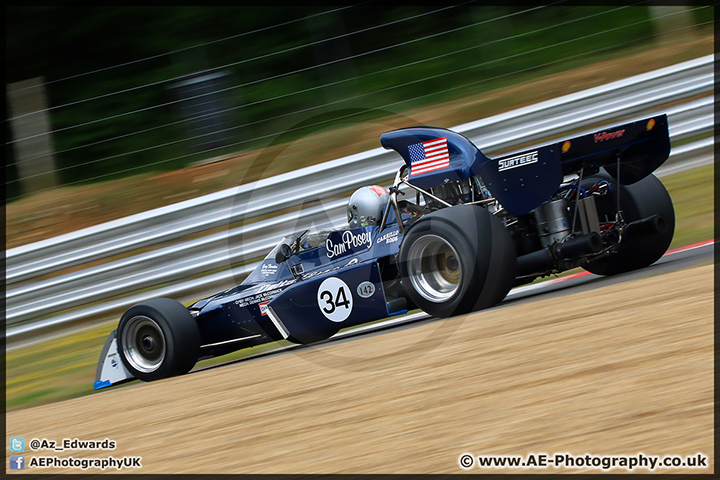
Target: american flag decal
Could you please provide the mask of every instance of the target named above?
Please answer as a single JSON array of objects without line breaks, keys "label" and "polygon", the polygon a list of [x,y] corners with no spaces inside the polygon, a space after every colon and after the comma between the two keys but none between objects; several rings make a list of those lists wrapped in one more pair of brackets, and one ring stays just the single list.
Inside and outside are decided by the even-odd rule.
[{"label": "american flag decal", "polygon": [[449,154],[447,144],[447,137],[443,137],[419,143],[413,144],[408,146],[408,150],[411,161],[411,171],[410,176],[417,175],[444,168],[449,166]]}]

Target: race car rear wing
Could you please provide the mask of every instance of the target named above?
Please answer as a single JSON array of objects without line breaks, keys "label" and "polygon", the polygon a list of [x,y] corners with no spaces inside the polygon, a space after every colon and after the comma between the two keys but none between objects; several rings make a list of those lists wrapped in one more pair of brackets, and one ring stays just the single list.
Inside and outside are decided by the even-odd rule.
[{"label": "race car rear wing", "polygon": [[[668,129],[667,116],[664,114],[659,116],[616,126],[593,133],[573,138],[557,144],[560,151],[560,160],[563,176],[578,171],[582,168],[609,167],[616,164],[618,160],[620,169],[618,181],[623,184],[632,184],[647,176],[665,162],[670,152],[670,142]],[[615,177],[617,173],[616,168],[608,168],[608,173]]]},{"label": "race car rear wing", "polygon": [[409,184],[425,189],[474,176],[480,175],[491,194],[513,215],[525,214],[544,202],[557,191],[565,176],[581,172],[588,174],[604,166],[622,184],[632,184],[647,176],[660,166],[669,156],[670,146],[667,117],[663,114],[654,117],[615,126],[523,152],[492,159],[487,157],[468,139],[461,134],[437,127],[412,127],[384,133],[381,137],[381,146],[397,151],[403,158],[407,167]]},{"label": "race car rear wing", "polygon": [[490,192],[511,215],[522,215],[535,208],[556,193],[565,176],[582,172],[585,176],[603,167],[622,184],[629,185],[641,180],[658,168],[669,157],[670,147],[667,119],[665,114],[615,126],[531,150],[502,157],[485,162],[479,168],[480,174]]}]

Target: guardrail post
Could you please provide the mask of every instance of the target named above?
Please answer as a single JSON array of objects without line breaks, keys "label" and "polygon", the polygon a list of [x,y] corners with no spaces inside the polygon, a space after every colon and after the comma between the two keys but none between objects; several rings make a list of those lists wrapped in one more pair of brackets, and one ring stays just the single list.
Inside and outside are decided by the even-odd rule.
[{"label": "guardrail post", "polygon": [[28,194],[57,186],[57,180],[50,127],[47,112],[47,106],[44,83],[42,77],[37,77],[31,79],[13,83],[8,85],[7,93],[11,117],[10,122],[14,142],[13,144],[18,172],[24,194]]},{"label": "guardrail post", "polygon": [[686,6],[676,6],[654,5],[649,7],[654,29],[660,43],[667,43],[676,42],[679,37],[686,37],[692,35],[693,31],[689,27],[693,24],[691,15]]}]

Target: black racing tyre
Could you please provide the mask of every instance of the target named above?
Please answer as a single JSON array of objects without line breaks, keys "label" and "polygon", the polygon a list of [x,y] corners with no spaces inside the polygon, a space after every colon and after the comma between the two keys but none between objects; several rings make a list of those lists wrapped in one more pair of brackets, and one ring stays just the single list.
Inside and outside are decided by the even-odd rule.
[{"label": "black racing tyre", "polygon": [[674,235],[675,215],[671,198],[662,182],[652,174],[631,185],[621,185],[605,172],[601,172],[584,180],[581,185],[587,190],[599,181],[604,180],[611,184],[611,192],[595,199],[600,222],[607,220],[614,220],[617,202],[617,193],[616,188],[620,188],[620,203],[625,224],[657,214],[661,214],[665,222],[665,230],[638,238],[623,241],[615,247],[611,255],[591,262],[584,267],[587,271],[599,275],[614,275],[646,267],[657,261],[667,251]]},{"label": "black racing tyre", "polygon": [[412,303],[433,316],[448,317],[490,307],[502,301],[512,286],[516,275],[517,262],[514,244],[509,233],[500,220],[480,206],[461,205],[440,210],[424,216],[414,223],[404,235],[399,253],[400,273],[404,287]]},{"label": "black racing tyre", "polygon": [[200,350],[199,331],[196,321],[185,307],[175,300],[164,298],[157,298],[133,306],[124,313],[119,323],[117,332],[118,348],[122,362],[134,377],[144,381],[150,381],[186,373],[190,371],[198,359]]}]

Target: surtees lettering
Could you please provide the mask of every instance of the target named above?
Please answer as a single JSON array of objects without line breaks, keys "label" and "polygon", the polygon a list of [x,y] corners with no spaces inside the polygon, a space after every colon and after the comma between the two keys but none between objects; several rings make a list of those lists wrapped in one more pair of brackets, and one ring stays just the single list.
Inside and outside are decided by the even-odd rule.
[{"label": "surtees lettering", "polygon": [[503,159],[498,161],[499,164],[498,171],[503,171],[505,170],[522,166],[538,162],[538,151],[534,151],[507,159]]}]

